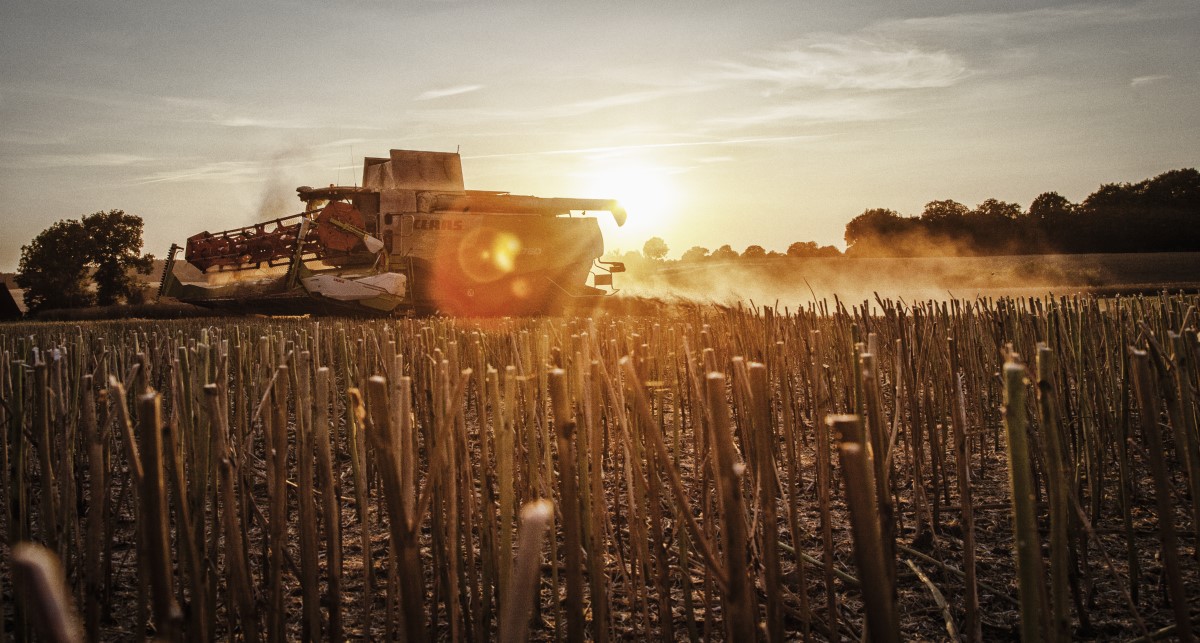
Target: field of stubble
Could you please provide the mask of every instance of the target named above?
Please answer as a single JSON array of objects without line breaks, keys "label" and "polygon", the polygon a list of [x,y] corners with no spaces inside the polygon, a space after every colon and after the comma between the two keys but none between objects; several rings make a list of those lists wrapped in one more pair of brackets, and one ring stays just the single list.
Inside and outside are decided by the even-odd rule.
[{"label": "field of stubble", "polygon": [[197,319],[0,325],[2,610],[5,635],[20,638],[46,621],[42,607],[55,599],[26,590],[39,571],[65,582],[68,610],[91,639],[126,640],[152,635],[193,640],[493,639],[860,640],[866,627],[872,640],[1072,638],[1118,640],[1191,631],[1200,584],[1195,527],[1200,516],[1200,436],[1197,432],[1198,345],[1194,294],[1150,297],[955,300],[914,304],[882,299],[851,305],[826,301],[792,309],[671,305],[656,315],[484,320]]}]

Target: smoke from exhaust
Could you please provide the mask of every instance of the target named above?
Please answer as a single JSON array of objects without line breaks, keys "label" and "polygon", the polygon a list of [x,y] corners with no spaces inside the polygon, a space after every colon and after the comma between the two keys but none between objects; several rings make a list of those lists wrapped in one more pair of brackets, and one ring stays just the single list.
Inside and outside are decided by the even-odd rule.
[{"label": "smoke from exhaust", "polygon": [[257,208],[254,223],[283,217],[301,211],[302,207],[296,197],[295,186],[286,181],[277,173],[273,173],[264,183]]},{"label": "smoke from exhaust", "polygon": [[301,212],[304,206],[297,198],[296,187],[302,185],[320,185],[327,174],[314,170],[314,152],[307,145],[295,144],[279,150],[263,161],[264,180],[253,223],[284,217]]}]

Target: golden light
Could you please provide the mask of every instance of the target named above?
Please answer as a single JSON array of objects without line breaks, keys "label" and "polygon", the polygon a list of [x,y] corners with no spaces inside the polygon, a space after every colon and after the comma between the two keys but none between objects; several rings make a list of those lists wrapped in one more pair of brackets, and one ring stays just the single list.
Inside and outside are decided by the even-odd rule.
[{"label": "golden light", "polygon": [[471,230],[464,235],[458,247],[458,263],[464,274],[477,283],[484,283],[494,281],[512,272],[516,266],[516,259],[521,249],[520,240],[512,234],[482,227]]},{"label": "golden light", "polygon": [[518,299],[525,299],[531,294],[532,289],[527,279],[519,277],[512,281],[511,288],[512,295]]},{"label": "golden light", "polygon": [[[648,236],[668,234],[673,226],[679,200],[672,169],[645,164],[621,164],[585,174],[584,193],[600,198],[610,198],[618,200],[628,213],[628,223],[609,242],[615,241],[619,244],[624,238],[645,240]],[[609,231],[605,230],[606,239],[610,237]]]}]

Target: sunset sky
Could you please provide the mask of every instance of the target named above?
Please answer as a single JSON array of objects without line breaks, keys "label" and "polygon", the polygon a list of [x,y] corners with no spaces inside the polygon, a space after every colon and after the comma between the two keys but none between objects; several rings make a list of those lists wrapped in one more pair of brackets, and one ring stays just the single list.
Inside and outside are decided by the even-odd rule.
[{"label": "sunset sky", "polygon": [[361,159],[397,148],[462,152],[467,188],[542,195],[623,198],[631,215],[625,228],[608,230],[608,248],[638,249],[651,235],[664,237],[675,257],[692,245],[781,249],[800,239],[841,246],[844,223],[868,207],[890,207],[914,215],[931,199],[954,199],[972,206],[990,196],[1027,205],[1038,193],[1054,190],[1076,202],[1105,182],[1137,181],[1171,169],[1200,165],[1200,4],[1192,0],[1129,3],[752,1],[469,2],[465,1],[77,2],[0,0],[0,221],[0,270],[15,270],[21,246],[55,220],[118,207],[144,218],[146,250],[162,257],[170,243],[205,229],[222,229],[299,211],[295,186],[361,182]]}]

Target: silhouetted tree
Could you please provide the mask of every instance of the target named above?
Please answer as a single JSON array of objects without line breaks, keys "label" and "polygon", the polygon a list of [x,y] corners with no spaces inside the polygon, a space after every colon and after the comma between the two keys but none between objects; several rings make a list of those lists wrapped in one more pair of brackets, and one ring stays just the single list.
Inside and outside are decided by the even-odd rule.
[{"label": "silhouetted tree", "polygon": [[1068,252],[1077,251],[1081,231],[1077,229],[1077,216],[1078,206],[1056,192],[1047,192],[1039,195],[1031,202],[1025,222],[1027,238],[1037,252]]},{"label": "silhouetted tree", "polygon": [[972,210],[953,200],[929,201],[918,218],[907,218],[885,209],[867,210],[846,225],[847,254],[859,256],[904,256],[966,252],[972,254],[1067,252],[1143,252],[1200,250],[1200,226],[1196,225],[1200,210],[1200,172],[1193,168],[1169,171],[1138,183],[1105,183],[1077,205],[1055,192],[1044,192],[1032,201],[1026,214],[1018,204],[988,198]]},{"label": "silhouetted tree", "polygon": [[726,260],[737,259],[739,255],[738,255],[737,251],[733,250],[729,244],[725,244],[714,250],[710,256],[714,260]]},{"label": "silhouetted tree", "polygon": [[1139,184],[1147,202],[1176,210],[1189,210],[1193,212],[1200,211],[1200,173],[1195,169],[1189,168],[1166,172]]},{"label": "silhouetted tree", "polygon": [[1032,223],[1044,228],[1050,227],[1064,221],[1074,213],[1077,206],[1056,192],[1047,192],[1041,194],[1034,199],[1029,206],[1028,215]]},{"label": "silhouetted tree", "polygon": [[[45,309],[86,306],[95,303],[107,305],[122,301],[141,303],[141,292],[130,270],[146,275],[153,266],[153,255],[141,256],[143,220],[120,210],[92,213],[77,220],[59,221],[41,233],[27,246],[23,246],[17,281],[25,290],[26,303],[33,312]],[[91,292],[88,282],[88,269],[94,269],[95,293]]]},{"label": "silhouetted tree", "polygon": [[643,247],[642,253],[647,259],[654,260],[661,260],[666,257],[669,250],[668,246],[662,238],[655,236],[646,241]]},{"label": "silhouetted tree", "polygon": [[742,254],[740,258],[747,259],[761,259],[767,256],[765,249],[759,245],[749,245]]},{"label": "silhouetted tree", "polygon": [[617,260],[628,265],[640,265],[644,263],[645,259],[641,253],[636,250],[632,250],[617,254]]},{"label": "silhouetted tree", "polygon": [[95,294],[89,289],[88,274],[88,265],[90,257],[88,234],[82,223],[77,220],[63,220],[57,222],[37,235],[29,245],[22,246],[16,283],[25,290],[24,299],[30,313],[47,309],[91,306],[95,301]]},{"label": "silhouetted tree", "polygon": [[[1139,251],[1145,248],[1147,232],[1155,226],[1145,215],[1138,187],[1128,183],[1110,183],[1101,186],[1080,204],[1077,234],[1078,252],[1110,252]],[[1135,226],[1128,225],[1137,221]]]},{"label": "silhouetted tree", "polygon": [[993,198],[989,198],[982,202],[974,209],[968,212],[967,216],[986,219],[1001,220],[1008,220],[1012,221],[1017,219],[1022,215],[1023,211],[1019,204],[1001,201]]},{"label": "silhouetted tree", "polygon": [[971,254],[991,254],[1008,252],[1020,246],[1023,239],[1017,226],[1018,218],[1024,214],[1019,204],[1000,201],[990,197],[965,214],[963,219],[965,237],[968,241],[968,245],[960,249]]},{"label": "silhouetted tree", "polygon": [[918,220],[931,241],[935,243],[945,243],[949,242],[960,243],[966,235],[968,226],[966,217],[970,210],[967,206],[952,200],[942,200],[927,202]]},{"label": "silhouetted tree", "polygon": [[858,256],[902,256],[906,254],[900,246],[918,223],[916,219],[901,217],[896,211],[883,208],[872,208],[865,211],[853,219],[846,225],[844,238],[847,245],[847,254]]},{"label": "silhouetted tree", "polygon": [[792,257],[810,257],[815,255],[818,250],[818,245],[811,240],[806,242],[795,242],[789,245],[786,252],[787,256]]},{"label": "silhouetted tree", "polygon": [[698,246],[694,246],[682,254],[681,261],[686,262],[695,262],[700,261],[708,257],[710,251],[706,248]]},{"label": "silhouetted tree", "polygon": [[83,217],[82,222],[90,237],[90,261],[95,267],[93,278],[97,285],[97,304],[109,305],[123,301],[141,304],[142,296],[137,280],[131,273],[148,274],[153,266],[153,255],[141,255],[143,226],[143,219],[115,209],[107,212],[98,212]]},{"label": "silhouetted tree", "polygon": [[804,242],[795,242],[789,245],[786,252],[786,256],[793,258],[834,257],[842,255],[840,251],[832,245],[822,246],[818,246],[817,242],[809,241]]}]

